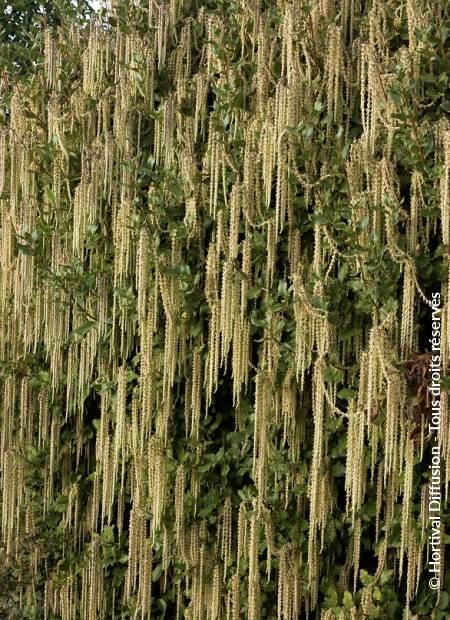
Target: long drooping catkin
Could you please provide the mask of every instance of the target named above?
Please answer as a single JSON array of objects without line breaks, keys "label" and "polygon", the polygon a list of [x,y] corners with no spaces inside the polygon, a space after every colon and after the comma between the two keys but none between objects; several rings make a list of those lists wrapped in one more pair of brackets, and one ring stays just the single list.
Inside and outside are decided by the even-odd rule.
[{"label": "long drooping catkin", "polygon": [[[243,0],[230,3],[137,0],[113,5],[88,22],[46,17],[46,27],[36,35],[29,60],[27,46],[11,63],[6,40],[0,77],[0,545],[5,551],[5,593],[0,592],[2,613],[68,620],[130,616],[144,620],[160,615],[197,620],[322,617],[328,620],[388,615],[382,582],[399,578],[400,605],[412,609],[424,569],[428,517],[426,483],[415,459],[426,457],[430,401],[423,361],[431,347],[427,330],[431,293],[441,292],[441,371],[447,377],[450,346],[450,126],[444,117],[445,80],[438,75],[446,61],[446,16],[442,5],[409,0],[292,3]],[[448,394],[441,392],[441,483],[450,489]]]}]

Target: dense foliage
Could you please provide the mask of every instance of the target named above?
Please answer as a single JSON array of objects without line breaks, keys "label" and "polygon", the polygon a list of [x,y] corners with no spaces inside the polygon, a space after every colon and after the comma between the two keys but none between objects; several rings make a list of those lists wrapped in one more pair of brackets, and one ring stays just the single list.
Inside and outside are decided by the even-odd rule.
[{"label": "dense foliage", "polygon": [[[421,0],[276,2],[261,0],[164,0],[160,2],[122,2],[88,22],[60,9],[53,23],[26,13],[20,24],[33,24],[33,45],[7,34],[1,74],[0,180],[0,406],[1,527],[0,614],[1,618],[83,620],[100,618],[277,619],[449,618],[450,573],[442,571],[440,597],[428,587],[429,521],[427,498],[430,475],[428,372],[433,294],[441,293],[441,367],[448,374],[450,345],[449,273],[450,235],[449,8],[446,2]],[[441,455],[445,489],[450,481],[450,425],[445,376],[442,386]],[[447,505],[443,502],[443,528],[450,528]],[[12,44],[24,51],[15,59]],[[50,3],[37,3],[38,14]]]},{"label": "dense foliage", "polygon": [[89,17],[92,11],[89,3],[85,0],[13,0],[0,0],[0,73],[11,75],[18,72],[24,75],[33,71],[36,58],[41,40],[41,36],[45,27],[54,28],[61,25],[62,21],[70,19],[74,22],[81,22]]}]

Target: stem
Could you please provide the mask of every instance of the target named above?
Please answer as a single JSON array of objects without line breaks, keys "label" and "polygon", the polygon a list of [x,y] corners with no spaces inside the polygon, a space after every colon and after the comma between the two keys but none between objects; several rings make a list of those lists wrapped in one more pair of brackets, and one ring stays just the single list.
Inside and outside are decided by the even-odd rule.
[{"label": "stem", "polygon": [[309,5],[308,10],[308,18],[311,37],[313,45],[314,56],[314,60],[316,65],[318,64],[318,57],[315,38],[313,24],[311,14],[311,8]]},{"label": "stem", "polygon": [[369,285],[367,281],[364,276],[362,263],[360,262],[359,257],[357,260],[361,275],[361,279],[362,279],[366,287],[366,291],[365,291],[372,302],[372,305],[373,303],[375,309],[378,310],[378,305],[372,296],[368,289]]},{"label": "stem", "polygon": [[377,76],[379,80],[383,93],[386,103],[387,101],[388,103],[388,99],[387,95],[381,76],[378,64],[377,62],[374,62],[376,68]]},{"label": "stem", "polygon": [[[413,116],[411,114],[410,120],[411,120],[414,137],[415,142],[418,149],[421,160],[424,165],[425,163],[425,159],[422,146],[419,140],[417,124]],[[402,97],[405,107],[408,107],[408,104],[405,89],[403,82],[401,83],[402,91]]]}]

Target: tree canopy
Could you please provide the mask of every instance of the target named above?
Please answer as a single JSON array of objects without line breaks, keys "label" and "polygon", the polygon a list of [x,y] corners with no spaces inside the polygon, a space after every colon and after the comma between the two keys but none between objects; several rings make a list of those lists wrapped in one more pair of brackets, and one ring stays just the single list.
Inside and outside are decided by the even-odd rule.
[{"label": "tree canopy", "polygon": [[[450,571],[444,571],[443,552],[450,523],[446,492],[450,481],[450,356],[450,228],[449,11],[446,3],[421,0],[352,1],[175,0],[120,2],[93,16],[85,4],[14,2],[3,11],[0,147],[0,616],[13,620],[179,619],[212,620],[316,618],[322,620],[449,618]],[[430,588],[427,561],[434,550],[428,502],[431,487],[442,491],[439,593]],[[437,406],[429,400],[432,361],[440,371],[439,432],[429,431]],[[439,456],[439,476],[431,466]]]}]

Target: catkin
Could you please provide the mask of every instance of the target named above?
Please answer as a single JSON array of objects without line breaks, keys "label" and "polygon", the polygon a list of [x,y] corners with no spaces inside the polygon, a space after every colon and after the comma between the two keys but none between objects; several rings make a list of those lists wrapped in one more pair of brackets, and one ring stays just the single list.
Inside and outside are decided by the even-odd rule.
[{"label": "catkin", "polygon": [[[319,0],[308,4],[238,0],[221,12],[214,3],[138,0],[131,3],[115,2],[82,24],[71,18],[36,32],[31,68],[26,47],[0,74],[0,529],[5,568],[19,577],[0,599],[2,613],[28,613],[34,617],[91,620],[127,614],[147,620],[159,613],[196,620],[320,617],[339,620],[385,615],[383,581],[393,570],[407,615],[413,608],[427,557],[427,487],[416,473],[415,460],[426,456],[430,401],[419,355],[430,349],[426,329],[431,293],[440,292],[440,370],[448,376],[450,343],[450,126],[442,111],[443,81],[428,76],[445,58],[445,12],[439,3]],[[442,490],[450,488],[449,396],[442,389],[440,444]],[[376,542],[375,583],[359,583],[368,567],[367,538]],[[336,611],[323,608],[332,571],[339,573]]]}]

